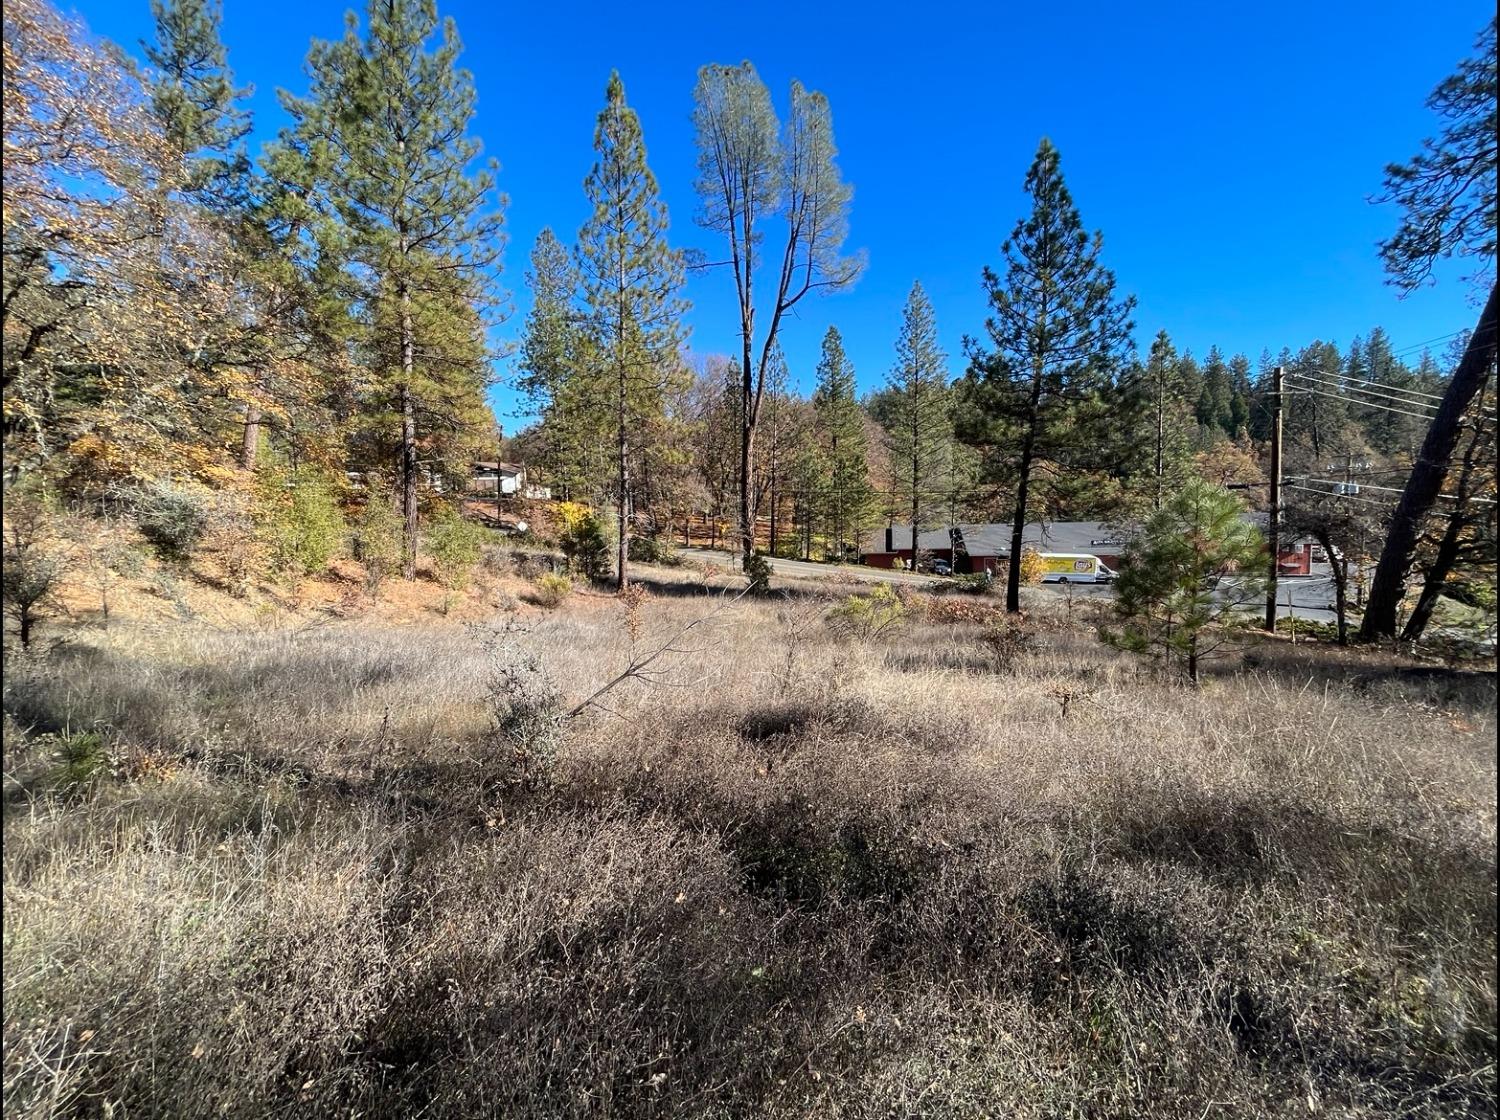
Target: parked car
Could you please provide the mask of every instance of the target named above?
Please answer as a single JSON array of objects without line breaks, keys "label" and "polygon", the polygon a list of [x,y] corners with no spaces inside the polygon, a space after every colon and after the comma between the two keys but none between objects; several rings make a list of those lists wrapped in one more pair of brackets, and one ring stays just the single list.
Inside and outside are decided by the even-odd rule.
[{"label": "parked car", "polygon": [[941,576],[947,576],[952,574],[951,564],[947,560],[937,559],[932,562],[930,566],[930,573]]}]

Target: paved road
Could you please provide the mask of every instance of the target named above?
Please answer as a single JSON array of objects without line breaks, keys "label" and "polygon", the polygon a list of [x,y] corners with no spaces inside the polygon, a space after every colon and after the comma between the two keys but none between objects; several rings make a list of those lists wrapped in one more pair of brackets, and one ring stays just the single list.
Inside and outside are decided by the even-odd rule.
[{"label": "paved road", "polygon": [[[1314,565],[1313,575],[1306,577],[1283,577],[1278,584],[1278,617],[1295,617],[1320,622],[1333,622],[1336,616],[1332,608],[1334,596],[1333,582],[1326,565]],[[943,577],[856,565],[809,562],[772,558],[770,562],[774,573],[789,577],[827,580],[850,578],[867,581],[927,586],[943,582]],[[695,548],[681,548],[679,556],[733,570],[738,570],[738,557],[726,551]],[[1113,588],[1105,584],[1071,584],[1071,592],[1077,598],[1113,598]],[[1062,595],[1067,592],[1059,584],[1043,584],[1037,589],[1044,593]],[[1263,610],[1263,600],[1259,600],[1256,611]]]}]

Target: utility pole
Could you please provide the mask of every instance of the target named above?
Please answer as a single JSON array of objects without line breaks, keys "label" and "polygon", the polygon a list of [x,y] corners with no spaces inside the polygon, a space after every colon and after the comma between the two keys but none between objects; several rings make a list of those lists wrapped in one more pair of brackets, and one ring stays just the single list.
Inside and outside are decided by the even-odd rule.
[{"label": "utility pole", "polygon": [[1267,632],[1275,633],[1277,610],[1277,590],[1279,566],[1281,505],[1283,403],[1284,367],[1278,366],[1273,369],[1273,419],[1271,448],[1269,512],[1268,516],[1269,576],[1266,605],[1265,628]]}]

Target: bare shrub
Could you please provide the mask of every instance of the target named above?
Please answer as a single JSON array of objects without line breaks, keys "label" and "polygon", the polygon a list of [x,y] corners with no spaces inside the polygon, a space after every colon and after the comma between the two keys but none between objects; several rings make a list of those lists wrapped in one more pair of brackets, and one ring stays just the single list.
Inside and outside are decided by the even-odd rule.
[{"label": "bare shrub", "polygon": [[1024,615],[1012,615],[996,612],[986,623],[981,638],[997,672],[1009,672],[1015,669],[1023,656],[1030,650],[1037,636],[1037,626]]},{"label": "bare shrub", "polygon": [[520,647],[515,638],[525,632],[509,626],[502,632],[481,634],[480,641],[489,660],[490,670],[486,685],[486,700],[491,722],[487,738],[489,753],[504,766],[508,783],[530,792],[550,785],[566,715],[560,691],[545,672],[537,655]]}]

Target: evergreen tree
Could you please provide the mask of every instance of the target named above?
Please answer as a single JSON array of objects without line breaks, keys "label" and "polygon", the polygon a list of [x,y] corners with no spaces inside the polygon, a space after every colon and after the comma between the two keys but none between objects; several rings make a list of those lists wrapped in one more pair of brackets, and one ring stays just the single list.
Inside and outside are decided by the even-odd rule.
[{"label": "evergreen tree", "polygon": [[1146,363],[1135,368],[1126,380],[1126,394],[1134,420],[1138,445],[1147,455],[1145,470],[1153,510],[1161,510],[1166,497],[1187,477],[1191,455],[1191,428],[1196,397],[1191,377],[1184,370],[1186,359],[1179,357],[1166,331],[1162,329],[1153,342]]},{"label": "evergreen tree", "polygon": [[796,444],[803,434],[797,417],[786,360],[779,343],[773,349],[767,372],[764,419],[766,439],[762,474],[766,482],[768,513],[768,549],[771,555],[776,555],[783,525],[780,515],[788,484],[790,468],[795,456]]},{"label": "evergreen tree", "polygon": [[1057,150],[1044,137],[1024,183],[1033,207],[1001,248],[1008,264],[1004,279],[986,267],[983,279],[993,313],[985,324],[993,349],[985,350],[971,340],[967,345],[971,362],[965,396],[972,414],[965,427],[972,437],[992,447],[1016,447],[1015,489],[1007,611],[1018,612],[1023,533],[1030,509],[1033,466],[1041,457],[1069,467],[1084,462],[1096,448],[1108,407],[1106,394],[1132,326],[1128,319],[1134,298],[1115,299],[1113,274],[1100,264],[1101,234],[1087,235],[1063,179]]},{"label": "evergreen tree", "polygon": [[1196,419],[1202,427],[1214,430],[1230,437],[1236,435],[1232,405],[1234,390],[1232,373],[1220,349],[1215,345],[1209,351],[1202,370],[1202,386],[1196,406]]},{"label": "evergreen tree", "polygon": [[668,214],[648,165],[638,114],[626,103],[624,85],[615,71],[607,83],[605,108],[599,114],[595,135],[596,162],[584,185],[595,211],[581,231],[577,254],[590,330],[598,346],[600,365],[611,388],[611,407],[617,458],[617,587],[623,591],[628,584],[632,433],[662,413],[665,381],[678,364],[678,350],[683,338],[681,317],[686,305],[677,295],[684,281],[681,255],[666,244]]},{"label": "evergreen tree", "polygon": [[1192,479],[1146,522],[1141,533],[1129,543],[1117,586],[1115,609],[1120,629],[1105,634],[1113,644],[1137,652],[1159,651],[1168,662],[1179,658],[1190,681],[1197,683],[1201,661],[1221,647],[1232,633],[1222,623],[1264,593],[1255,572],[1262,564],[1266,546],[1260,532],[1243,519],[1243,504],[1228,492],[1200,479]]},{"label": "evergreen tree", "polygon": [[501,203],[494,190],[494,167],[472,171],[481,144],[467,133],[476,108],[472,76],[456,64],[461,45],[451,18],[440,27],[433,0],[369,0],[364,37],[354,16],[339,42],[315,41],[309,54],[310,92],[305,99],[283,94],[283,102],[309,146],[326,145],[333,155],[321,167],[324,191],[342,222],[366,336],[362,343],[379,409],[372,421],[394,425],[403,520],[403,575],[414,579],[419,521],[419,430],[443,427],[455,432],[482,407],[489,362],[483,339],[497,300],[492,280],[501,247]]},{"label": "evergreen tree", "polygon": [[864,417],[856,396],[854,369],[843,348],[841,336],[836,327],[830,326],[823,339],[813,402],[817,411],[820,441],[827,472],[817,485],[829,532],[830,552],[836,559],[843,560],[851,535],[857,533],[873,496],[869,485],[867,460],[868,444],[864,428]]},{"label": "evergreen tree", "polygon": [[917,558],[919,529],[932,513],[944,510],[946,503],[934,484],[947,473],[952,431],[946,354],[939,347],[933,308],[918,281],[909,292],[896,345],[897,360],[887,379],[892,414],[883,423],[892,460],[892,499],[911,515],[910,544],[913,560]]},{"label": "evergreen tree", "polygon": [[[1377,326],[1370,333],[1364,345],[1364,373],[1362,379],[1374,383],[1370,385],[1350,384],[1351,396],[1356,400],[1367,399],[1372,403],[1364,407],[1356,406],[1356,415],[1363,427],[1371,447],[1386,456],[1404,455],[1409,461],[1425,433],[1426,421],[1419,416],[1406,416],[1388,409],[1401,407],[1387,398],[1407,396],[1416,386],[1412,371],[1395,357],[1386,332]],[[1422,412],[1416,406],[1405,411]],[[1365,390],[1368,396],[1360,397],[1360,390]],[[1373,407],[1378,403],[1386,408]]]},{"label": "evergreen tree", "polygon": [[601,492],[609,473],[607,454],[607,394],[595,348],[574,305],[581,279],[571,256],[549,227],[542,230],[535,242],[526,279],[533,301],[524,325],[520,353],[520,389],[542,420],[543,444],[540,463],[556,496],[571,501]]},{"label": "evergreen tree", "polygon": [[1404,211],[1401,229],[1380,249],[1392,282],[1408,292],[1427,280],[1436,261],[1454,255],[1477,256],[1482,264],[1474,280],[1490,293],[1423,439],[1382,549],[1361,630],[1363,639],[1395,637],[1396,617],[1421,527],[1438,500],[1456,450],[1464,418],[1487,383],[1496,362],[1500,291],[1494,280],[1496,237],[1496,24],[1493,16],[1478,38],[1476,53],[1435,89],[1427,104],[1447,122],[1440,139],[1424,141],[1423,151],[1408,164],[1387,166],[1387,200],[1399,202]]},{"label": "evergreen tree", "polygon": [[201,205],[222,213],[246,206],[251,166],[244,142],[252,126],[251,116],[238,105],[253,92],[249,87],[236,89],[220,34],[222,12],[219,0],[152,0],[156,37],[141,45],[153,71],[148,86],[153,113],[162,123],[165,136],[188,161],[183,189]]},{"label": "evergreen tree", "polygon": [[1253,390],[1249,358],[1242,354],[1236,354],[1230,361],[1229,366],[1232,389],[1230,401],[1230,413],[1233,439],[1245,438],[1249,431]]}]

